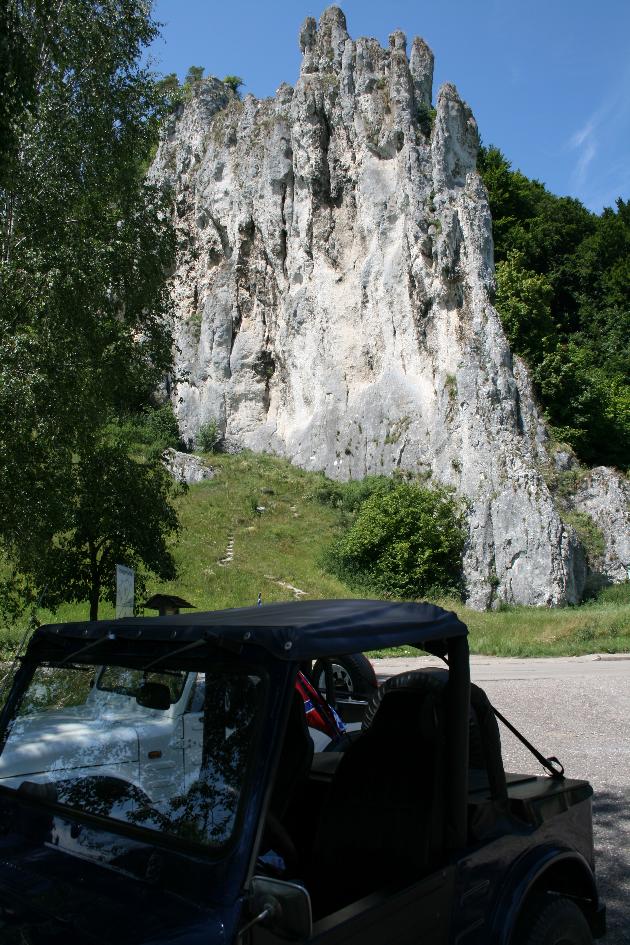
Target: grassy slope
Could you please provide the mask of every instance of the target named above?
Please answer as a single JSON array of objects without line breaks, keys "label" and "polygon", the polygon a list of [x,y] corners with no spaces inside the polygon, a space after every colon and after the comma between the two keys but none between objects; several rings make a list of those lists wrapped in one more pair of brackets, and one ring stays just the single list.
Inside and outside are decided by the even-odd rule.
[{"label": "grassy slope", "polygon": [[[342,525],[342,513],[309,498],[322,477],[296,468],[274,456],[245,454],[207,457],[218,472],[215,478],[193,487],[180,501],[182,531],[176,553],[181,577],[171,585],[151,585],[148,590],[178,593],[202,610],[255,604],[259,591],[265,601],[292,599],[292,591],[277,582],[284,582],[305,591],[309,598],[356,597],[350,588],[321,570],[318,561],[322,551]],[[609,591],[610,600],[571,609],[513,608],[498,612],[477,613],[452,600],[438,602],[457,611],[470,628],[473,652],[508,656],[580,654],[586,653],[630,651],[630,601],[625,587]],[[87,619],[87,605],[66,605],[55,614],[43,611],[41,618],[53,621]],[[232,535],[234,539],[234,559],[226,568],[219,565]],[[102,604],[100,617],[112,616],[112,608]],[[256,507],[265,506],[265,511],[258,513]]]}]

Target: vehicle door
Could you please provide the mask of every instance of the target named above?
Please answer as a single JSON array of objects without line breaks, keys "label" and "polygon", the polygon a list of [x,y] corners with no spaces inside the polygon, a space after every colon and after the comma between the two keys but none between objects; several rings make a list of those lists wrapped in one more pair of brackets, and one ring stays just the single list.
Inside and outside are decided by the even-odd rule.
[{"label": "vehicle door", "polygon": [[[446,945],[449,941],[449,919],[453,904],[455,867],[448,865],[404,889],[393,892],[382,890],[315,922],[308,942],[314,945],[413,945]],[[260,925],[251,929],[251,945],[286,945],[286,938]],[[347,869],[353,869],[350,862]]]},{"label": "vehicle door", "polygon": [[450,866],[432,874],[404,890],[392,894],[378,893],[373,904],[366,903],[352,915],[352,906],[315,924],[312,941],[326,945],[381,945],[385,942],[391,945],[444,945],[448,942],[449,920],[452,903],[455,871],[454,867]]},{"label": "vehicle door", "polygon": [[138,734],[140,759],[140,785],[154,801],[167,801],[182,791],[184,784],[184,714],[190,698],[191,684],[187,677],[193,674],[170,673],[168,674],[153,675],[171,688],[171,697],[175,700],[169,709],[162,712],[153,710],[144,719],[139,715],[136,725]]}]

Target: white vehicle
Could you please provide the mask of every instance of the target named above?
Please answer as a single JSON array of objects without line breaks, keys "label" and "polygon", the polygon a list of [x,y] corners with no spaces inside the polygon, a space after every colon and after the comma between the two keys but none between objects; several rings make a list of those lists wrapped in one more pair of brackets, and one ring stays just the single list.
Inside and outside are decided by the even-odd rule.
[{"label": "white vehicle", "polygon": [[[198,778],[202,759],[203,712],[206,680],[196,673],[174,672],[152,672],[108,666],[99,668],[95,674],[76,683],[76,676],[62,688],[52,674],[42,676],[31,689],[31,697],[15,720],[0,760],[0,786],[17,787],[26,780],[31,783],[50,783],[51,779],[90,777],[114,778],[136,787],[156,805],[187,792]],[[316,751],[322,751],[330,742],[330,737],[318,729],[309,727]]]},{"label": "white vehicle", "polygon": [[[0,783],[13,787],[27,779],[32,783],[49,782],[57,771],[60,778],[72,770],[74,776],[96,774],[123,780],[139,788],[155,801],[187,788],[198,773],[200,761],[200,712],[195,710],[196,673],[152,673],[148,676],[137,670],[103,667],[89,680],[84,680],[68,706],[68,693],[61,693],[44,678],[38,681],[35,696],[16,719],[0,761]],[[158,705],[155,697],[160,695],[163,701]]]}]

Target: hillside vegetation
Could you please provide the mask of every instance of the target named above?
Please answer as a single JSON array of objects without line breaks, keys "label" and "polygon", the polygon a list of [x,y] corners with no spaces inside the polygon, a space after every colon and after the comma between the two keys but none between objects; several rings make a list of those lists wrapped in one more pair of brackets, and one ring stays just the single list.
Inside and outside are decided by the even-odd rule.
[{"label": "hillside vegetation", "polygon": [[[210,455],[205,458],[216,469],[216,477],[193,487],[177,500],[182,524],[180,539],[173,551],[181,577],[169,584],[148,583],[148,594],[158,590],[179,594],[202,610],[255,604],[260,592],[264,602],[301,598],[338,598],[358,596],[347,584],[326,572],[321,563],[326,551],[354,520],[343,504],[330,504],[330,492],[339,488],[320,474],[305,472],[274,456],[243,453],[236,455]],[[481,614],[463,607],[455,598],[435,601],[456,610],[469,626],[473,652],[500,655],[552,655],[630,651],[630,585],[610,587],[599,600],[578,607],[558,609],[514,608]],[[54,621],[87,619],[88,604],[61,606],[56,613],[40,610],[40,620]],[[5,651],[24,630],[23,624],[8,629],[4,637]],[[112,617],[111,605],[102,605],[100,617]]]},{"label": "hillside vegetation", "polygon": [[478,166],[489,194],[495,252],[497,289],[496,304],[512,349],[527,361],[543,409],[557,439],[569,443],[585,465],[610,464],[626,471],[630,465],[630,201],[618,198],[615,208],[607,208],[599,215],[588,211],[578,199],[553,195],[543,184],[516,171],[497,147],[480,150]]}]

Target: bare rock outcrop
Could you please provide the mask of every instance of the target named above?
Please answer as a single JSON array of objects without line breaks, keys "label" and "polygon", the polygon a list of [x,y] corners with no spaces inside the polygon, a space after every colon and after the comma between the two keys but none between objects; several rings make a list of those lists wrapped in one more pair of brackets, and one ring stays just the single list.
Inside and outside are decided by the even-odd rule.
[{"label": "bare rock outcrop", "polygon": [[596,569],[594,577],[599,579],[598,583],[620,582],[630,579],[630,484],[624,476],[609,468],[601,466],[593,469],[580,481],[573,498],[573,506],[576,511],[588,515],[600,532],[603,539],[604,549]]},{"label": "bare rock outcrop", "polygon": [[584,558],[573,529],[563,522],[539,469],[546,434],[523,368],[515,364],[491,298],[494,288],[493,244],[487,194],[476,170],[478,131],[473,115],[452,84],[442,86],[432,109],[433,54],[423,40],[414,39],[408,58],[405,34],[395,31],[386,50],[375,39],[350,39],[342,11],[330,6],[317,22],[307,18],[298,37],[304,60],[295,88],[283,84],[271,100],[239,99],[218,79],[203,80],[172,120],[157,155],[152,175],[173,184],[180,253],[172,284],[177,313],[178,366],[188,374],[173,396],[183,435],[193,440],[202,424],[217,421],[227,447],[274,451],[302,466],[343,479],[399,469],[422,473],[457,489],[468,504],[470,533],[465,562],[468,601],[481,608],[501,601],[551,605],[578,601],[584,584]]},{"label": "bare rock outcrop", "polygon": [[162,455],[162,462],[173,478],[182,483],[191,484],[214,478],[215,472],[213,468],[205,463],[201,457],[168,448]]}]

